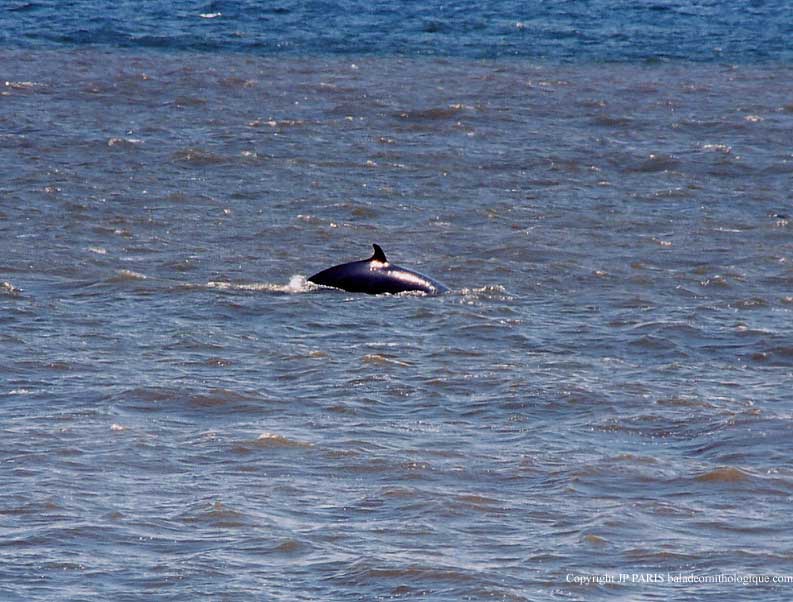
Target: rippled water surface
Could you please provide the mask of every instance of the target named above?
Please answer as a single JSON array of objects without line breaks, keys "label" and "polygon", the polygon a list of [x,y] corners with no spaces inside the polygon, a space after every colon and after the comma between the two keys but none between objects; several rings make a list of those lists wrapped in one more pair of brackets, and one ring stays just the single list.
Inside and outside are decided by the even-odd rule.
[{"label": "rippled water surface", "polygon": [[785,0],[656,0],[652,2],[630,2],[626,0],[566,0],[562,2],[524,2],[517,0],[400,2],[393,0],[370,2],[363,0],[278,0],[270,3],[253,0],[149,0],[144,3],[126,1],[72,0],[66,5],[60,0],[6,0],[0,7],[0,47],[52,48],[71,47],[123,48],[289,55],[362,55],[443,56],[477,58],[527,57],[567,62],[663,60],[751,62],[793,60],[793,13]]},{"label": "rippled water surface", "polygon": [[[793,575],[789,512],[793,495],[793,385],[791,191],[793,168],[793,71],[787,65],[601,64],[551,65],[527,61],[376,57],[308,59],[87,49],[5,50],[0,53],[0,404],[0,594],[4,600],[362,600],[423,598],[437,600],[790,600],[790,584],[581,583],[581,576],[630,574]],[[368,257],[376,241],[394,261],[441,279],[452,291],[440,297],[355,295],[307,284],[304,278],[332,264]]]}]

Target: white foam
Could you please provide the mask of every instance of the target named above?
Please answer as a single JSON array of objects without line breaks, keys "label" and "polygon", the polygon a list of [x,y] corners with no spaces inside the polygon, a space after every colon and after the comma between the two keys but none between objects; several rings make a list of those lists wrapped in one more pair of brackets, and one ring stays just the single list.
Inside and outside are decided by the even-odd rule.
[{"label": "white foam", "polygon": [[30,81],[5,81],[5,87],[18,90],[25,90],[38,88],[42,88],[46,87],[46,84],[38,82]]},{"label": "white foam", "polygon": [[0,292],[11,295],[15,295],[20,294],[21,290],[13,285],[10,281],[4,281],[0,283]]},{"label": "white foam", "polygon": [[143,144],[143,140],[135,138],[112,137],[107,140],[107,145],[111,147],[114,146],[134,146],[138,145]]},{"label": "white foam", "polygon": [[209,281],[205,287],[222,290],[264,292],[268,292],[292,294],[297,294],[309,292],[315,290],[320,287],[307,281],[304,275],[293,275],[287,284],[267,283],[234,283],[218,281]]},{"label": "white foam", "polygon": [[310,442],[289,438],[285,436],[268,432],[262,432],[257,438],[255,444],[260,447],[275,447],[304,448],[313,447]]},{"label": "white foam", "polygon": [[702,144],[702,149],[706,151],[717,152],[725,154],[731,154],[732,150],[731,146],[724,144]]},{"label": "white foam", "polygon": [[123,269],[117,271],[117,276],[116,274],[115,280],[143,280],[148,277],[144,274],[130,270]]}]

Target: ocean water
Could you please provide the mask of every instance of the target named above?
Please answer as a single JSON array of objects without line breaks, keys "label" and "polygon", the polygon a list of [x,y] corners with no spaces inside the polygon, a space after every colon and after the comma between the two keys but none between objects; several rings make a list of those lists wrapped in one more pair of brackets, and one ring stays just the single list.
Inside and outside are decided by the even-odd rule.
[{"label": "ocean water", "polygon": [[74,47],[125,48],[296,55],[301,56],[354,55],[449,56],[471,58],[519,57],[567,62],[661,60],[710,61],[789,61],[793,59],[793,13],[788,2],[780,0],[741,0],[730,2],[711,0],[658,0],[643,2],[620,0],[568,0],[557,2],[523,2],[512,0],[445,2],[436,1],[368,2],[357,0],[330,2],[320,0],[263,2],[252,0],[180,0],[148,2],[77,0],[67,6],[57,0],[7,0],[0,11],[0,46],[32,48],[49,47]]},{"label": "ocean water", "polygon": [[[138,4],[6,2],[0,13],[0,601],[198,600],[789,600],[793,594],[793,537],[789,530],[793,485],[793,225],[793,82],[791,14],[782,3],[657,2],[651,5],[596,1],[523,5],[365,4],[150,3],[141,15]],[[380,244],[392,261],[438,278],[452,290],[443,296],[351,294],[308,284],[305,278],[329,265],[370,256],[372,243]]]}]

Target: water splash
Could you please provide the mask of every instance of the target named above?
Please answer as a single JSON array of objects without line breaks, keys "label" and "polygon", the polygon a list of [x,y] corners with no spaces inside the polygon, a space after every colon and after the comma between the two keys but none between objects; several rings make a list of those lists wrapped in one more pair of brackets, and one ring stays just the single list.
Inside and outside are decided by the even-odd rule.
[{"label": "water splash", "polygon": [[211,281],[206,284],[207,288],[222,290],[278,293],[289,294],[300,294],[310,292],[319,289],[320,287],[310,282],[302,275],[293,275],[287,284],[267,283],[235,283],[219,281]]}]

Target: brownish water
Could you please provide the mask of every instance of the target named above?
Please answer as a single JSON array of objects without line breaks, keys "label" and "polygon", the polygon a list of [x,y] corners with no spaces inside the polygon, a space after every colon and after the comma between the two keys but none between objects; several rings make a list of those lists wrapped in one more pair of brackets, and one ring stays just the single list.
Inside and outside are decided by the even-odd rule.
[{"label": "brownish water", "polygon": [[[793,574],[789,513],[793,486],[793,380],[791,207],[793,72],[786,66],[543,64],[442,59],[307,59],[61,50],[57,52],[2,51],[0,58],[0,379],[0,592],[4,600],[220,600],[597,600],[789,600],[790,584],[675,581],[671,578]],[[444,297],[372,297],[315,289],[303,279],[323,267],[368,256],[375,241],[399,264],[430,274],[453,288]]]}]

